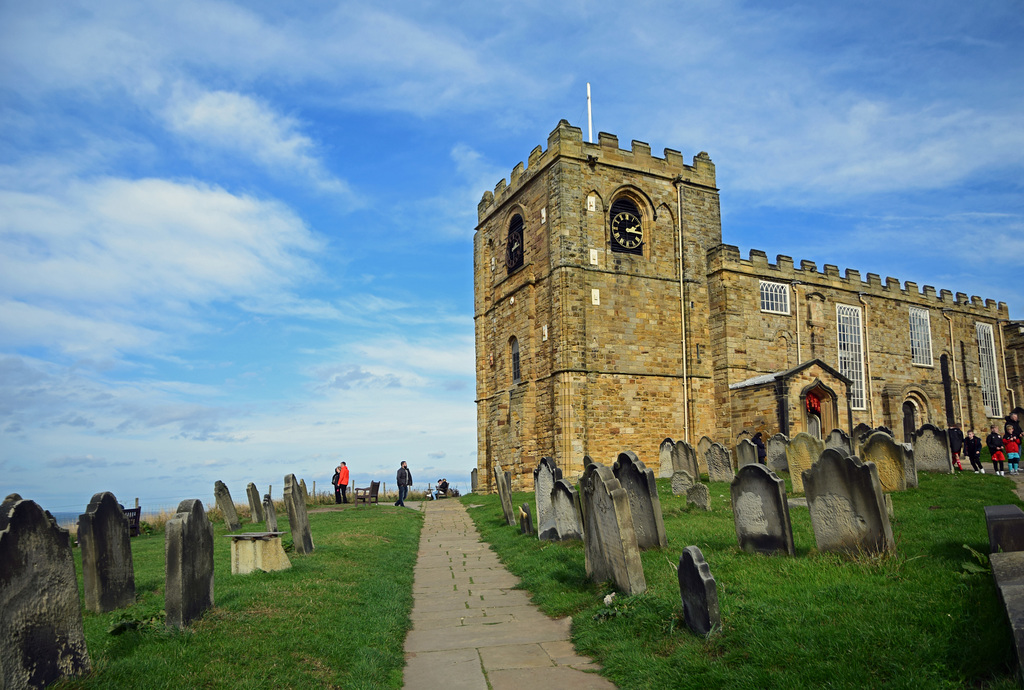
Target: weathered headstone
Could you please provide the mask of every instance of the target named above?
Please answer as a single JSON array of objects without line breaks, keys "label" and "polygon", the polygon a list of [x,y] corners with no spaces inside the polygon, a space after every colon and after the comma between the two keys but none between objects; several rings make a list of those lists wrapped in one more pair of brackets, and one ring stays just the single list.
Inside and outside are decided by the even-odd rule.
[{"label": "weathered headstone", "polygon": [[513,507],[511,496],[511,477],[509,472],[503,471],[499,463],[494,462],[494,476],[500,499],[504,516],[508,525],[513,526],[517,524],[516,516]]},{"label": "weathered headstone", "polygon": [[884,492],[902,491],[907,488],[906,480],[905,453],[904,448],[893,440],[888,434],[877,432],[870,435],[864,442],[861,447],[860,459],[864,462],[871,462],[875,464],[881,487]]},{"label": "weathered headstone", "polygon": [[[708,436],[702,436],[697,445],[696,452],[699,472],[704,473],[708,473],[708,469],[706,461],[706,455],[713,442]],[[694,477],[699,481],[700,477],[699,475]]]},{"label": "weathered headstone", "polygon": [[73,558],[68,532],[58,526],[52,516],[32,500],[23,500],[18,494],[10,494],[0,505],[0,688],[44,687],[62,678],[89,672],[91,667],[86,645]]},{"label": "weathered headstone", "polygon": [[720,618],[716,583],[700,549],[696,546],[690,546],[685,548],[679,561],[678,580],[686,624],[697,634],[706,636],[716,627],[720,625]]},{"label": "weathered headstone", "polygon": [[822,441],[804,432],[800,432],[792,439],[787,447],[787,460],[790,471],[790,476],[794,493],[804,493],[802,473],[810,468],[817,461],[825,448]]},{"label": "weathered headstone", "polygon": [[258,490],[254,483],[250,482],[246,487],[246,491],[250,509],[252,523],[260,523],[264,521],[263,509]]},{"label": "weathered headstone", "polygon": [[671,486],[673,495],[679,496],[686,495],[687,490],[694,485],[695,480],[689,472],[683,471],[677,471],[672,475]]},{"label": "weathered headstone", "polygon": [[851,434],[851,438],[858,446],[865,441],[872,431],[872,427],[862,422],[855,426]]},{"label": "weathered headstone", "polygon": [[215,482],[215,501],[224,518],[226,528],[230,531],[234,531],[240,529],[240,524],[235,507],[228,488],[223,481],[219,480]]},{"label": "weathered headstone", "polygon": [[477,468],[473,468],[470,475],[471,483],[471,492],[475,493],[477,491],[478,483],[478,472]]},{"label": "weathered headstone", "polygon": [[94,494],[84,514],[79,516],[77,537],[81,549],[82,569],[86,609],[98,613],[109,612],[135,603],[135,581],[128,522],[121,507],[111,492]]},{"label": "weathered headstone", "polygon": [[736,435],[736,443],[744,439],[752,439],[753,435],[751,431],[745,429],[741,431]]},{"label": "weathered headstone", "polygon": [[914,432],[913,437],[914,457],[917,470],[942,473],[952,473],[953,469],[947,431],[930,424],[926,424]]},{"label": "weathered headstone", "polygon": [[837,551],[855,554],[860,552],[873,553],[889,550],[894,547],[893,536],[876,468],[873,463],[861,463],[853,456],[846,457],[830,450],[810,469],[803,472],[803,481],[817,546],[820,551]]},{"label": "weathered headstone", "polygon": [[305,555],[312,553],[314,548],[307,511],[301,484],[297,481],[294,474],[290,474],[285,477],[284,484],[284,502],[287,510],[295,553]]},{"label": "weathered headstone", "polygon": [[788,471],[788,461],[786,455],[786,448],[789,442],[789,438],[785,435],[781,433],[777,433],[768,440],[766,444],[766,463],[768,468],[774,472]]},{"label": "weathered headstone", "polygon": [[683,471],[687,472],[696,479],[700,479],[700,469],[697,460],[695,451],[692,446],[684,440],[680,440],[674,444],[671,454],[673,472]]},{"label": "weathered headstone", "polygon": [[176,627],[182,627],[202,615],[204,611],[214,605],[214,565],[213,528],[203,508],[202,502],[196,499],[186,499],[179,504],[176,515],[166,523],[165,531],[166,535],[165,547],[166,563],[165,602],[166,625]]},{"label": "weathered headstone", "polygon": [[537,530],[538,538],[542,540],[552,540],[557,539],[557,533],[551,499],[552,490],[556,481],[562,477],[562,471],[555,464],[553,458],[543,457],[534,472],[534,488],[537,513]]},{"label": "weathered headstone", "polygon": [[627,494],[638,546],[642,549],[663,547],[667,546],[667,539],[657,487],[654,475],[631,450],[619,454],[613,466],[613,473]]},{"label": "weathered headstone", "polygon": [[300,479],[298,484],[300,489],[301,489],[302,501],[305,505],[309,503],[309,497],[306,483],[304,479]]},{"label": "weathered headstone", "polygon": [[276,509],[269,493],[264,495],[263,504],[267,531],[277,532],[278,528],[276,514]]},{"label": "weathered headstone", "polygon": [[578,494],[568,480],[560,479],[555,482],[551,493],[552,507],[558,540],[583,539],[583,528],[581,522],[581,511]]},{"label": "weathered headstone", "polygon": [[661,443],[659,447],[659,478],[667,478],[672,476],[674,470],[672,462],[672,453],[675,443],[672,438],[665,438]]},{"label": "weathered headstone", "polygon": [[789,511],[784,481],[764,466],[755,463],[741,467],[731,485],[731,495],[736,532],[740,548],[746,551],[769,554],[782,552],[792,556],[795,552]]},{"label": "weathered headstone", "polygon": [[837,448],[845,450],[847,455],[853,455],[853,450],[852,439],[846,432],[840,429],[833,429],[828,435],[825,440],[825,448]]},{"label": "weathered headstone", "polygon": [[708,469],[709,481],[716,482],[731,482],[734,475],[732,464],[731,454],[729,450],[719,443],[713,443],[708,449],[705,456],[706,462]]},{"label": "weathered headstone", "polygon": [[751,464],[757,464],[757,447],[750,439],[744,438],[739,441],[736,446],[733,454],[737,464],[736,470],[742,467]]},{"label": "weathered headstone", "polygon": [[686,493],[687,501],[687,505],[691,504],[702,510],[707,511],[711,511],[710,498],[710,494],[709,487],[702,483],[697,483],[687,489]]},{"label": "weathered headstone", "polygon": [[613,581],[618,589],[627,595],[640,594],[647,589],[627,494],[610,468],[593,462],[587,465],[580,481],[580,499],[583,516],[586,573],[594,582]]},{"label": "weathered headstone", "polygon": [[519,514],[519,524],[521,534],[527,535],[531,535],[534,533],[532,517],[529,504],[524,502],[520,507]]},{"label": "weathered headstone", "polygon": [[902,443],[901,446],[903,450],[904,463],[906,478],[906,485],[908,489],[918,488],[919,484],[913,447],[911,443]]}]

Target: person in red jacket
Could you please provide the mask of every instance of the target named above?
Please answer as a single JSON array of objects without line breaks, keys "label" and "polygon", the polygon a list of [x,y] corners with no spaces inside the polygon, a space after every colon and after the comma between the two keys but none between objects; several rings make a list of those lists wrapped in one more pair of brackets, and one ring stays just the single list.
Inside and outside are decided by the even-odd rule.
[{"label": "person in red jacket", "polygon": [[998,434],[997,427],[993,425],[990,433],[986,439],[986,444],[989,448],[994,467],[994,471],[996,475],[1003,475],[1004,456],[1003,443],[1002,437]]},{"label": "person in red jacket", "polygon": [[337,481],[335,485],[335,494],[336,504],[343,503],[347,503],[347,496],[346,494],[349,482],[349,470],[346,463],[343,460],[336,469]]},{"label": "person in red jacket", "polygon": [[1009,473],[1013,475],[1018,474],[1019,468],[1021,438],[1020,434],[1013,425],[1008,423],[1005,427],[1006,432],[1003,437],[1003,443],[1006,456]]}]

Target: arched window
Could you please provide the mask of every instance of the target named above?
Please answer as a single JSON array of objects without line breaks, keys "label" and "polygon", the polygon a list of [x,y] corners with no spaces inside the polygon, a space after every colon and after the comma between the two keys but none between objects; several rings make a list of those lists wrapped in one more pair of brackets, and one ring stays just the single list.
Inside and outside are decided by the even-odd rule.
[{"label": "arched window", "polygon": [[512,378],[513,384],[517,384],[521,382],[520,353],[519,344],[517,338],[512,337],[510,341],[510,354],[512,370]]},{"label": "arched window", "polygon": [[523,266],[524,262],[523,219],[521,215],[515,214],[510,221],[506,245],[506,264],[508,272],[510,273]]},{"label": "arched window", "polygon": [[611,204],[610,215],[611,250],[615,252],[643,255],[644,235],[642,218],[637,204],[627,197],[620,197]]}]

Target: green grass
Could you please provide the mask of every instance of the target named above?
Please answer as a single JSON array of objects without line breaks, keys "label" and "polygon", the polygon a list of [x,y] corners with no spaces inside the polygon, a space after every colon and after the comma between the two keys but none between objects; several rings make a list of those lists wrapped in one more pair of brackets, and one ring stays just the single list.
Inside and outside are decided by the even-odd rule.
[{"label": "green grass", "polygon": [[[61,685],[74,688],[293,687],[401,688],[404,663],[403,647],[412,606],[412,580],[423,516],[419,512],[380,506],[309,515],[316,551],[307,557],[291,552],[289,534],[283,537],[293,568],[276,573],[230,574],[230,541],[223,523],[215,523],[215,607],[185,630],[166,630],[163,621],[164,593],[164,534],[132,538],[137,597],[135,606],[107,614],[84,613],[85,634],[94,672]],[[125,621],[134,628],[115,636],[108,631]],[[262,531],[263,525],[243,525],[243,531]],[[279,529],[287,530],[287,516],[279,514]],[[76,566],[81,576],[80,554],[76,548]]]},{"label": "green grass", "polygon": [[[919,489],[894,494],[896,554],[850,558],[817,552],[807,508],[790,509],[797,557],[752,555],[738,550],[727,483],[711,483],[712,512],[687,509],[684,498],[672,496],[669,479],[658,481],[669,547],[642,553],[648,592],[634,597],[619,597],[607,608],[601,599],[612,590],[611,583],[595,584],[586,579],[582,543],[542,543],[504,524],[497,496],[466,496],[463,504],[484,504],[468,510],[482,534],[545,612],[553,616],[573,615],[573,640],[579,651],[598,660],[608,678],[623,688],[730,687],[742,688],[865,687],[919,688],[1016,687],[1012,635],[989,573],[965,573],[964,562],[977,562],[963,544],[985,554],[988,543],[983,512],[984,505],[1018,503],[1010,480],[989,475],[921,475]],[[692,634],[684,624],[675,567],[683,548],[699,545],[717,582],[722,626],[706,639]],[[515,494],[513,504],[534,500],[528,493]]]}]

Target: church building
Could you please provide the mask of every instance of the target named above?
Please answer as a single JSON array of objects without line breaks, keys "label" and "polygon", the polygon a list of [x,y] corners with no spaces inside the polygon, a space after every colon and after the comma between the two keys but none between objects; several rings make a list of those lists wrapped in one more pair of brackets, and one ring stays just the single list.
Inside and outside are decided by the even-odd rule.
[{"label": "church building", "polygon": [[608,465],[626,449],[657,471],[660,443],[667,437],[696,446],[702,435],[731,447],[741,432],[827,435],[834,427],[850,433],[858,424],[893,429],[898,440],[926,422],[944,428],[955,422],[980,430],[997,423],[1021,402],[1024,326],[1009,322],[1006,304],[892,279],[838,267],[780,255],[771,263],[764,251],[752,250],[744,259],[735,246],[723,244],[715,165],[704,151],[687,164],[680,152],[665,148],[663,157],[653,156],[649,145],[636,140],[624,151],[615,136],[601,133],[597,143],[584,142],[581,130],[562,120],[549,137],[546,150],[539,146],[479,202],[474,254],[478,445],[478,480],[482,490],[493,490],[493,463],[512,473],[514,489],[532,489],[532,472],[542,457],[551,457],[569,480],[583,473],[585,456]]}]

